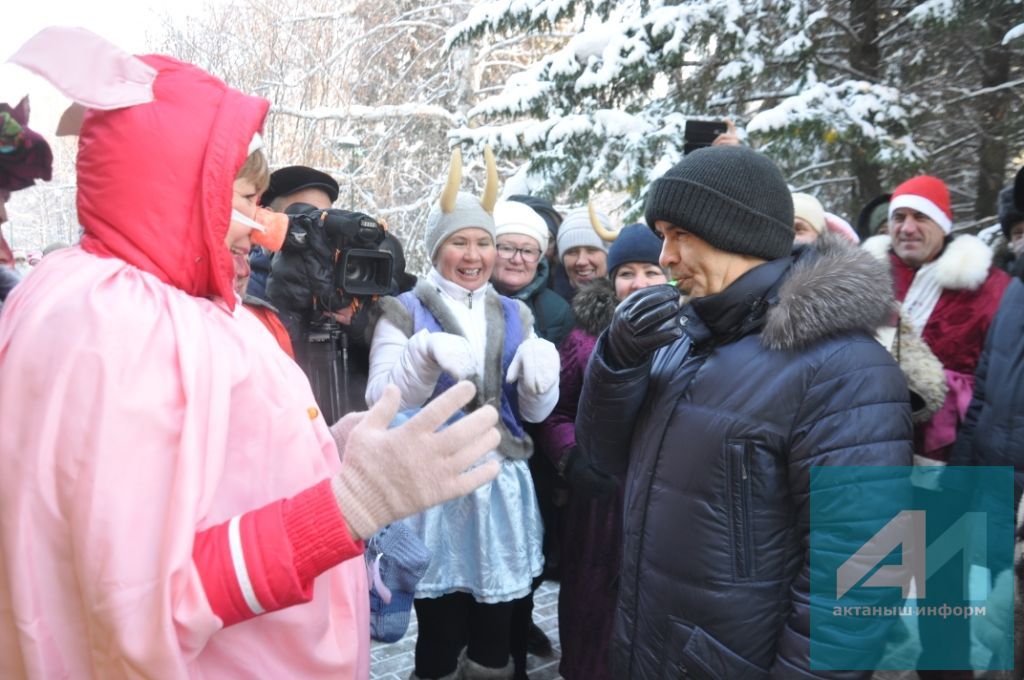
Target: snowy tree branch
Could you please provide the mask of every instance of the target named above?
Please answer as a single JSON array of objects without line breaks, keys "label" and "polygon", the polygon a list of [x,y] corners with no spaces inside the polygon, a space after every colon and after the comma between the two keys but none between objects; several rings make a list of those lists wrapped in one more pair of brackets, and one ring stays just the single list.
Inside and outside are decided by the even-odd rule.
[{"label": "snowy tree branch", "polygon": [[952,104],[967,100],[975,97],[982,96],[1007,89],[1011,89],[1024,84],[1024,78],[1004,83],[994,86],[980,89],[952,100],[948,103]]},{"label": "snowy tree branch", "polygon": [[272,106],[269,113],[315,120],[342,120],[357,119],[368,122],[384,121],[396,117],[438,118],[453,126],[465,124],[463,116],[436,105],[409,103],[411,104],[370,106],[358,105],[349,105],[343,109],[325,108],[299,109],[277,106]]}]

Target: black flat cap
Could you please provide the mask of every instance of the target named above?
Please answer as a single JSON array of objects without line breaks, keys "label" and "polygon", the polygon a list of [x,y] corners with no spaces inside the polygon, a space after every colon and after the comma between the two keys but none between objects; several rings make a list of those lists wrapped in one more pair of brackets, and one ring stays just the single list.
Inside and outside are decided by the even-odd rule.
[{"label": "black flat cap", "polygon": [[322,189],[329,197],[332,204],[337,200],[339,193],[339,184],[327,174],[309,167],[296,165],[279,169],[270,175],[270,181],[268,189],[261,195],[260,204],[266,208],[276,198],[289,195],[298,191],[309,188]]}]

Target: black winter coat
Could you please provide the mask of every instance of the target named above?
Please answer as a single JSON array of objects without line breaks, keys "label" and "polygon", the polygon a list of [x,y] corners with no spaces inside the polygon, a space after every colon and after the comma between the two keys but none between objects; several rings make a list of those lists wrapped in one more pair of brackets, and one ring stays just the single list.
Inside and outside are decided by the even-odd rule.
[{"label": "black winter coat", "polygon": [[992,322],[977,367],[973,397],[949,461],[949,465],[1012,466],[1014,470],[1014,485],[1015,503],[1019,501],[1024,491],[1024,283],[1019,279],[1014,279],[1006,290],[997,313]]},{"label": "black winter coat", "polygon": [[[683,308],[686,332],[682,339],[656,352],[651,362],[637,369],[613,370],[605,361],[605,332],[591,358],[578,413],[577,440],[594,465],[610,474],[626,474],[623,560],[612,654],[615,677],[638,679],[694,677],[726,680],[767,678],[866,677],[871,672],[812,672],[809,668],[809,476],[812,465],[911,465],[912,428],[906,380],[888,352],[868,334],[888,316],[892,303],[886,273],[861,251],[828,242],[754,268],[718,295],[698,299]],[[866,654],[881,648],[881,640],[863,640]]]}]

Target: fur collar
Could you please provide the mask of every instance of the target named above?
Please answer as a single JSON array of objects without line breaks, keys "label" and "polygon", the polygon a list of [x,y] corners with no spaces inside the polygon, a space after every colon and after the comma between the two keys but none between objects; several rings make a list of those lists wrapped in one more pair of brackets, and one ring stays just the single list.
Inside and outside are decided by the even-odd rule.
[{"label": "fur collar", "polygon": [[883,264],[842,237],[824,233],[813,245],[797,249],[794,254],[795,261],[778,290],[776,300],[769,300],[771,304],[762,333],[765,344],[770,348],[789,350],[804,348],[822,339],[850,331],[862,331],[872,336],[876,328],[887,321],[895,308],[890,279]]},{"label": "fur collar", "polygon": [[579,289],[573,298],[571,306],[577,325],[589,335],[596,336],[609,326],[618,301],[615,296],[614,287],[611,281],[606,278],[599,278]]},{"label": "fur collar", "polygon": [[[941,287],[948,290],[976,290],[984,283],[988,276],[993,257],[993,250],[975,235],[965,234],[951,240],[937,259],[936,276]],[[891,237],[887,235],[879,235],[867,239],[861,247],[878,259],[889,265],[888,257],[891,250]]]}]

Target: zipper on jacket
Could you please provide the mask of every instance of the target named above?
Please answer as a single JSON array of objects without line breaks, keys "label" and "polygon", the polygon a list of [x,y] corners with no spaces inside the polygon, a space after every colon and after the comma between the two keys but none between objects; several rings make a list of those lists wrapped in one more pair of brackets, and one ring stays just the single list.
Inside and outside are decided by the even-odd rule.
[{"label": "zipper on jacket", "polygon": [[737,579],[747,579],[753,575],[753,550],[751,504],[752,484],[750,465],[752,442],[730,442],[730,462],[731,482],[730,486],[733,536],[734,574]]}]

